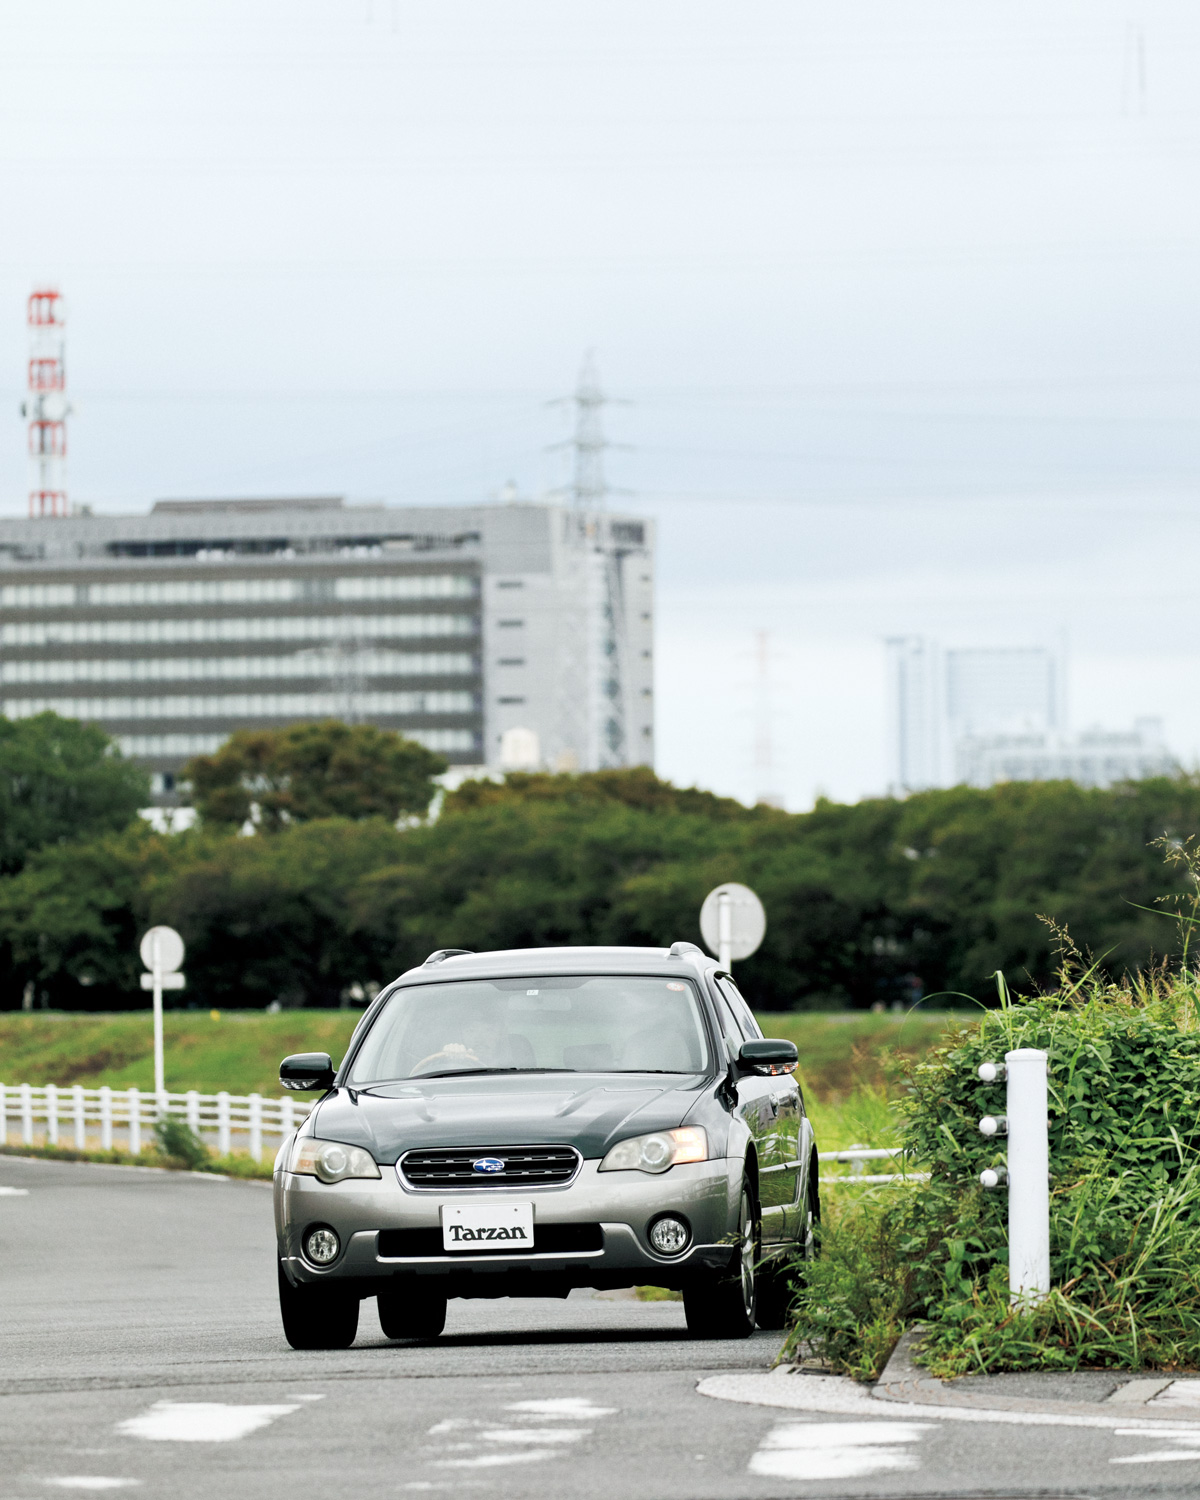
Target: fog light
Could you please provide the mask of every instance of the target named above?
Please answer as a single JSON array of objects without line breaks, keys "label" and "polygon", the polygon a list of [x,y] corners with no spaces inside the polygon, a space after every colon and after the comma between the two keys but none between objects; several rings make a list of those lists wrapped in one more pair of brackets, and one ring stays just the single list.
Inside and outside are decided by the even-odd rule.
[{"label": "fog light", "polygon": [[649,1229],[649,1238],[652,1248],[659,1254],[671,1256],[681,1253],[686,1247],[690,1239],[690,1231],[688,1225],[679,1218],[667,1215],[659,1218],[652,1223]]},{"label": "fog light", "polygon": [[305,1252],[307,1257],[313,1264],[321,1266],[328,1265],[336,1259],[340,1249],[340,1242],[335,1232],[328,1228],[318,1228],[309,1232],[305,1240]]}]

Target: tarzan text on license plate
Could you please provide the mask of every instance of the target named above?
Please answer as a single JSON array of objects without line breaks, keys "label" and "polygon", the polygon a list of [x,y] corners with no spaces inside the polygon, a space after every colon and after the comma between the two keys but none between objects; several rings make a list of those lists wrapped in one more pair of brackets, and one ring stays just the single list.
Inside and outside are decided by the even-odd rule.
[{"label": "tarzan text on license plate", "polygon": [[509,1249],[532,1251],[534,1243],[532,1202],[506,1203],[446,1205],[441,1209],[444,1249],[449,1252]]}]

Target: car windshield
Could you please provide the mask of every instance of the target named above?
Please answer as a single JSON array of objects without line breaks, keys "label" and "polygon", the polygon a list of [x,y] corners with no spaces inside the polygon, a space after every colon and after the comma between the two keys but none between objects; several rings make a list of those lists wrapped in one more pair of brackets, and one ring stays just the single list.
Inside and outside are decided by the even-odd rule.
[{"label": "car windshield", "polygon": [[555,976],[427,984],[403,988],[388,998],[353,1063],[349,1082],[359,1087],[376,1082],[474,1072],[529,1071],[695,1073],[707,1068],[708,1050],[696,991],[688,981],[642,976]]}]

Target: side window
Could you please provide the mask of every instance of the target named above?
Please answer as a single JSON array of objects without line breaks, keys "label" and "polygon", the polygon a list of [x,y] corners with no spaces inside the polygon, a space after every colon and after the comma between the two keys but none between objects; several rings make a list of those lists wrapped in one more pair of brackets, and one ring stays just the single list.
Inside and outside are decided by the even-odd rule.
[{"label": "side window", "polygon": [[739,1026],[743,1037],[747,1040],[762,1038],[762,1033],[744,999],[730,980],[719,979],[717,983]]},{"label": "side window", "polygon": [[726,1043],[727,1059],[732,1060],[736,1055],[744,1038],[736,1022],[730,1005],[723,992],[719,988],[716,1000],[716,1010],[718,1021]]}]

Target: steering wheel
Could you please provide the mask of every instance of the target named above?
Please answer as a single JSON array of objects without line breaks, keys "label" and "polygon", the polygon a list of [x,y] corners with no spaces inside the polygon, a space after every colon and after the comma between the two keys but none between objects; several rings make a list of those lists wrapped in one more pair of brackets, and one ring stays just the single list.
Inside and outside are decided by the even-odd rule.
[{"label": "steering wheel", "polygon": [[464,1044],[459,1042],[449,1042],[440,1050],[424,1058],[410,1070],[410,1077],[416,1076],[430,1064],[443,1060],[463,1061],[479,1064],[481,1059]]}]

